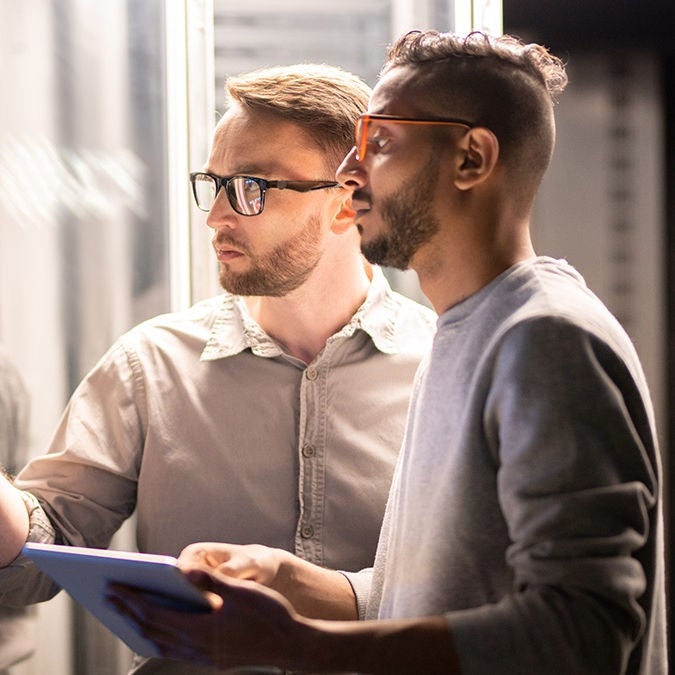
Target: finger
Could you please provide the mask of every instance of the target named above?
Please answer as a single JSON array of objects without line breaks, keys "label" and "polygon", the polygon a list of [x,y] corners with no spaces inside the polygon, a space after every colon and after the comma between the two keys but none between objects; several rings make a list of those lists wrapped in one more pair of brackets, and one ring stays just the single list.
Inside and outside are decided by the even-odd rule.
[{"label": "finger", "polygon": [[[208,649],[202,644],[196,643],[204,640],[208,632],[208,624],[204,623],[204,630],[197,628],[194,636],[190,631],[185,629],[185,613],[157,606],[140,592],[125,586],[111,585],[106,600],[141,636],[153,644],[161,656],[169,658],[184,659],[207,665],[212,665],[210,645],[211,641],[207,639]],[[199,623],[198,617],[193,616],[191,621]]]},{"label": "finger", "polygon": [[260,574],[260,570],[259,565],[247,556],[231,559],[216,566],[215,569],[222,574],[233,578],[257,580]]},{"label": "finger", "polygon": [[234,550],[231,556],[217,567],[217,571],[232,577],[240,579],[249,579],[269,586],[276,576],[279,564],[275,556],[275,549],[257,545],[247,545]]},{"label": "finger", "polygon": [[166,647],[172,644],[171,636],[166,635],[161,623],[154,623],[146,608],[140,602],[130,599],[122,599],[121,597],[113,595],[107,595],[106,601],[120,616],[123,620],[133,628],[139,635],[153,643],[159,652],[163,653]]},{"label": "finger", "polygon": [[255,558],[248,554],[245,547],[237,547],[228,545],[206,544],[192,545],[183,550],[177,562],[183,571],[193,568],[205,568],[211,570],[217,570],[230,577],[246,579],[250,578],[255,579],[259,574],[259,566]]},{"label": "finger", "polygon": [[[157,626],[161,627],[168,625],[165,613],[177,608],[164,604],[164,598],[145,591],[117,584],[110,584],[105,600],[117,611],[145,630],[152,630]],[[179,609],[173,613],[181,613]]]},{"label": "finger", "polygon": [[216,571],[209,571],[201,569],[186,570],[186,575],[192,584],[204,593],[217,596],[222,605],[234,611],[246,608],[249,602],[262,598],[273,599],[281,604],[291,606],[285,598],[277,592],[252,580],[231,578]]},{"label": "finger", "polygon": [[200,542],[185,547],[178,557],[178,563],[180,567],[201,566],[205,566],[210,568],[214,568],[226,561],[231,557],[234,546],[220,543],[208,542]]},{"label": "finger", "polygon": [[114,583],[108,585],[106,597],[107,602],[112,605],[119,612],[138,622],[144,620],[147,616],[148,612],[147,601],[139,592],[123,585]]},{"label": "finger", "polygon": [[205,665],[216,665],[213,661],[209,650],[205,648],[203,644],[198,644],[194,641],[190,632],[181,627],[177,629],[168,629],[163,632],[152,632],[145,637],[153,643],[162,657],[176,659],[184,660]]},{"label": "finger", "polygon": [[137,612],[134,604],[123,599],[116,595],[109,593],[105,599],[106,603],[111,607],[127,621],[133,624],[133,626],[140,634],[142,627],[142,618]]}]

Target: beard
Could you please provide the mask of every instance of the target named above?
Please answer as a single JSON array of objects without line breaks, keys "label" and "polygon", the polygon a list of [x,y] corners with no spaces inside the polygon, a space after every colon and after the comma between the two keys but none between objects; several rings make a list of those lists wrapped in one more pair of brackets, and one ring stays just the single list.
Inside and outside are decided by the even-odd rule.
[{"label": "beard", "polygon": [[429,164],[409,180],[404,187],[395,194],[382,200],[381,213],[387,231],[367,242],[362,240],[361,247],[362,252],[369,262],[402,270],[408,269],[410,261],[419,248],[430,241],[440,228],[440,222],[431,214],[438,177],[439,158],[433,155]]},{"label": "beard", "polygon": [[[221,286],[228,292],[243,296],[266,296],[281,297],[300,287],[319,263],[322,252],[320,248],[321,232],[320,219],[314,215],[297,234],[273,248],[271,252],[263,255],[254,255],[248,247],[239,242],[231,242],[250,258],[251,264],[249,269],[243,272],[233,272],[227,264],[221,264],[219,279]],[[222,238],[224,244],[228,239]]]}]

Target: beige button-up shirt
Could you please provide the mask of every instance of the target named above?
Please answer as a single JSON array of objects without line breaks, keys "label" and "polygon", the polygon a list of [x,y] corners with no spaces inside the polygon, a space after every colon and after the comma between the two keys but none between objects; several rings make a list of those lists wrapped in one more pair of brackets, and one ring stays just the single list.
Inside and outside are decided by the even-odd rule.
[{"label": "beige button-up shirt", "polygon": [[[74,392],[47,454],[34,460],[19,474],[15,485],[37,496],[42,506],[33,512],[30,539],[106,548],[120,525],[137,509],[137,544],[140,551],[176,555],[189,543],[203,540],[262,544],[283,548],[317,564],[352,571],[372,565],[393,469],[403,434],[410,390],[417,364],[429,347],[437,318],[431,311],[394,292],[376,267],[367,299],[348,324],[328,340],[324,349],[309,366],[286,354],[250,316],[243,300],[228,293],[200,303],[186,311],[157,317],[134,328],[118,340]],[[0,571],[0,599],[19,601],[44,599],[55,590],[21,557],[10,567]]]}]

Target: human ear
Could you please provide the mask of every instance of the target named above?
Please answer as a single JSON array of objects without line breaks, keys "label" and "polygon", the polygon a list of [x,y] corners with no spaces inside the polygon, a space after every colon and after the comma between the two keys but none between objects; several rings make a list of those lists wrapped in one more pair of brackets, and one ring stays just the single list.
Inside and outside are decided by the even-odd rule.
[{"label": "human ear", "polygon": [[484,182],[492,173],[497,162],[499,154],[499,143],[495,134],[485,127],[476,127],[469,130],[461,141],[459,164],[455,178],[455,186],[461,190],[468,190]]},{"label": "human ear", "polygon": [[337,204],[338,209],[336,214],[333,218],[333,222],[330,229],[337,234],[341,234],[345,232],[354,225],[354,221],[355,211],[352,206],[352,193],[348,190],[340,189],[340,198]]}]

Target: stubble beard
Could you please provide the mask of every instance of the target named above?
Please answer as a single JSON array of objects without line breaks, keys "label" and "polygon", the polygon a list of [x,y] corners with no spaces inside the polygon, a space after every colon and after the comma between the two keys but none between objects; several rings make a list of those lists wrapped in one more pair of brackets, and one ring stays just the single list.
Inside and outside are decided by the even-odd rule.
[{"label": "stubble beard", "polygon": [[405,186],[395,194],[382,200],[381,211],[387,231],[367,242],[362,241],[361,250],[369,262],[402,270],[408,269],[412,258],[419,248],[430,241],[440,228],[440,222],[432,215],[432,207],[437,183],[439,161],[437,157],[431,156],[430,164],[407,181]]},{"label": "stubble beard", "polygon": [[292,237],[279,244],[268,253],[261,256],[253,255],[247,247],[237,244],[248,257],[251,262],[250,268],[243,272],[233,272],[228,264],[221,264],[219,279],[221,286],[227,291],[236,295],[247,296],[261,296],[282,297],[300,287],[308,278],[319,262],[322,254],[320,247],[321,233],[320,222],[318,216],[312,216],[301,230]]}]

